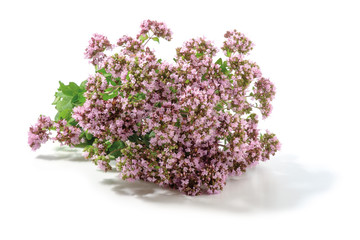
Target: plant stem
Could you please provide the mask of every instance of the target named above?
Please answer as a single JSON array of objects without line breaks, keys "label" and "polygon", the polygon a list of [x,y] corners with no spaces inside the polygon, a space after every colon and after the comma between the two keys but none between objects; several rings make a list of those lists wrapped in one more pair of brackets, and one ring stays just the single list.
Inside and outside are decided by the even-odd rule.
[{"label": "plant stem", "polygon": [[154,35],[153,33],[152,36],[148,38],[149,39],[145,42],[144,46],[145,48],[145,46],[150,40],[150,38],[151,40]]}]

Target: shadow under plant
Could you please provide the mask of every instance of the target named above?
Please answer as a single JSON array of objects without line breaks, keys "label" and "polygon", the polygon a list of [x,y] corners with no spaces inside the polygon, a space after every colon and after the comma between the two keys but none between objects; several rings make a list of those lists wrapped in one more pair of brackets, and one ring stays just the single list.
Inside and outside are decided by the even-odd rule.
[{"label": "shadow under plant", "polygon": [[326,171],[311,171],[298,164],[295,156],[285,155],[273,159],[270,164],[264,163],[260,164],[241,176],[228,179],[226,187],[220,194],[214,195],[205,195],[193,197],[186,196],[174,190],[162,188],[154,184],[140,181],[130,182],[124,181],[116,177],[105,179],[100,183],[112,186],[112,190],[116,193],[123,196],[133,196],[145,201],[160,204],[192,205],[225,211],[234,212],[248,212],[270,210],[282,210],[291,208],[297,206],[310,197],[330,188],[333,182],[333,175]]},{"label": "shadow under plant", "polygon": [[56,147],[55,149],[48,154],[41,154],[36,157],[37,159],[48,160],[64,160],[78,162],[89,162],[81,155],[82,149],[78,148],[60,147]]},{"label": "shadow under plant", "polygon": [[[295,207],[315,195],[330,188],[334,180],[333,174],[323,170],[316,171],[307,169],[304,166],[300,165],[301,161],[296,161],[297,156],[287,155],[281,155],[268,162],[262,163],[251,169],[241,176],[228,179],[227,184],[222,192],[216,195],[204,195],[192,197],[184,195],[175,190],[163,188],[155,184],[141,181],[129,182],[123,180],[118,177],[118,173],[114,171],[109,172],[104,176],[112,176],[102,180],[100,184],[111,186],[111,188],[118,196],[131,196],[155,204],[167,204],[191,206],[210,208],[216,210],[234,212],[249,212],[269,210],[283,210]],[[81,149],[62,147],[58,147],[48,155],[38,155],[37,158],[47,160],[63,160],[90,163],[81,156]]]}]

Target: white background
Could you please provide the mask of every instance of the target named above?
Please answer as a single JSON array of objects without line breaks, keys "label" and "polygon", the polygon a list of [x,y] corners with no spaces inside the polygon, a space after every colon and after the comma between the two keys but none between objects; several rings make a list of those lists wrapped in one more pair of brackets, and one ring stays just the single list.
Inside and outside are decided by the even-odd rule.
[{"label": "white background", "polygon": [[[359,186],[360,180],[359,133],[359,90],[360,22],[358,1],[201,1],[72,1],[1,1],[0,8],[1,129],[0,206],[0,239],[226,239],[359,239]],[[276,157],[251,169],[245,175],[230,180],[221,195],[189,197],[142,182],[128,183],[119,180],[116,172],[102,173],[92,163],[82,159],[80,152],[50,143],[33,153],[27,145],[27,133],[29,126],[35,123],[39,114],[54,116],[55,111],[51,103],[59,81],[80,83],[94,70],[82,56],[92,33],[106,34],[113,43],[124,34],[137,35],[141,21],[146,19],[164,21],[173,31],[173,41],[150,44],[162,59],[172,59],[176,47],[191,38],[205,36],[220,48],[225,31],[236,29],[246,34],[256,45],[249,57],[260,65],[264,75],[272,80],[278,89],[272,115],[262,126],[276,132],[284,147]]]}]

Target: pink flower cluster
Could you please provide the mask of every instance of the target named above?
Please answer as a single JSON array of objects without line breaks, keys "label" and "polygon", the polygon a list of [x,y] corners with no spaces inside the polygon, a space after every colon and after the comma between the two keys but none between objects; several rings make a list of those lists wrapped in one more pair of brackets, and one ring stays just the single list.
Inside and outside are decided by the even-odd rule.
[{"label": "pink flower cluster", "polygon": [[50,129],[53,125],[53,123],[49,117],[44,116],[40,116],[37,123],[33,126],[31,126],[29,131],[28,134],[28,143],[29,145],[32,149],[34,151],[40,148],[41,144],[46,142],[49,140],[50,136]]},{"label": "pink flower cluster", "polygon": [[68,127],[67,122],[64,118],[63,120],[59,120],[59,121],[54,123],[54,127],[56,128],[57,135],[52,139],[59,141],[62,145],[66,145],[73,146],[79,144],[80,144],[80,139],[81,129],[73,126],[69,126]]},{"label": "pink flower cluster", "polygon": [[232,31],[227,31],[224,36],[226,39],[222,48],[222,49],[226,55],[237,52],[241,54],[246,54],[253,49],[254,45],[249,39],[245,37],[245,35],[235,30]]},{"label": "pink flower cluster", "polygon": [[126,55],[131,55],[136,53],[136,52],[140,50],[142,42],[142,41],[138,39],[134,39],[131,37],[124,35],[123,37],[118,40],[117,45],[120,46],[124,47],[123,52],[124,53],[128,54]]},{"label": "pink flower cluster", "polygon": [[267,129],[265,134],[264,134],[260,137],[261,147],[263,148],[262,159],[264,160],[268,160],[270,157],[270,155],[275,155],[276,152],[281,149],[281,144],[275,135],[276,134],[270,133]]},{"label": "pink flower cluster", "polygon": [[260,105],[260,109],[263,116],[263,118],[267,118],[271,113],[272,109],[271,101],[272,101],[275,95],[276,89],[273,83],[268,79],[265,78],[261,78],[255,83],[254,88],[254,98],[259,101]]},{"label": "pink flower cluster", "polygon": [[[58,141],[65,145],[73,146],[79,144],[81,140],[80,136],[81,132],[81,129],[73,126],[68,126],[66,120],[60,120],[56,122],[52,121],[49,117],[40,115],[38,121],[35,125],[30,127],[28,134],[28,143],[31,148],[34,151],[40,148],[41,144],[45,143],[49,140]],[[56,130],[57,134],[55,137],[51,138],[51,130]]]},{"label": "pink flower cluster", "polygon": [[172,38],[172,33],[170,29],[168,28],[167,27],[165,23],[150,20],[146,20],[141,23],[141,29],[140,33],[136,36],[139,38],[139,36],[143,35],[147,35],[150,30],[151,30],[154,36],[163,38],[168,41],[170,41]]},{"label": "pink flower cluster", "polygon": [[[116,160],[116,167],[124,180],[143,180],[176,189],[188,195],[196,195],[204,193],[219,193],[224,187],[228,176],[242,174],[248,168],[268,159],[280,149],[280,143],[274,134],[267,132],[262,134],[258,128],[258,116],[253,110],[259,104],[263,117],[269,116],[271,109],[270,103],[275,93],[274,85],[267,79],[263,78],[259,66],[255,63],[244,59],[244,55],[252,49],[253,45],[245,36],[235,30],[225,34],[226,40],[222,48],[227,56],[226,61],[219,60],[215,62],[213,58],[219,50],[209,41],[204,38],[192,39],[184,43],[182,47],[177,48],[173,64],[157,59],[153,51],[146,47],[143,40],[145,35],[151,30],[155,36],[171,40],[171,32],[164,23],[148,20],[141,23],[141,30],[136,39],[126,36],[120,38],[117,44],[120,48],[118,52],[111,56],[92,54],[87,55],[100,70],[88,77],[85,94],[86,100],[83,105],[74,108],[72,116],[77,122],[75,129],[66,126],[66,122],[61,121],[53,125],[62,131],[56,137],[60,142],[71,145],[79,143],[82,135],[80,129],[87,134],[91,134],[96,139],[84,149],[84,156],[93,161],[102,169],[106,171],[111,169],[110,161]],[[95,45],[106,37],[91,39],[89,49],[101,52]],[[40,130],[34,129],[31,134],[39,136]],[[106,46],[112,45],[107,41]]]},{"label": "pink flower cluster", "polygon": [[89,45],[86,49],[84,54],[86,59],[91,59],[90,63],[94,65],[96,65],[103,60],[104,56],[105,58],[107,56],[103,52],[108,49],[112,49],[113,47],[105,36],[98,34],[94,34],[92,38],[89,41]]}]

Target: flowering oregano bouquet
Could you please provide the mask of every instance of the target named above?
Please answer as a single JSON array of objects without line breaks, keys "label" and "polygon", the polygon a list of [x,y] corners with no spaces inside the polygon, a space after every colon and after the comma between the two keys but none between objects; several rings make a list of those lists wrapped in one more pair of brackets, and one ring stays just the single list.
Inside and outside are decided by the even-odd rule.
[{"label": "flowering oregano bouquet", "polygon": [[[176,50],[176,56],[171,63],[158,59],[150,48],[146,46],[150,40],[160,42],[160,38],[170,41],[173,33],[161,22],[146,20],[141,25],[141,31],[136,37],[124,36],[113,46],[105,36],[94,33],[84,54],[95,67],[95,73],[79,85],[71,81],[67,86],[61,82],[53,103],[58,112],[53,120],[45,116],[40,116],[37,123],[30,128],[28,142],[34,151],[49,139],[56,140],[65,145],[84,148],[84,157],[91,160],[103,170],[108,171],[115,165],[123,179],[132,180],[142,180],[177,189],[188,195],[197,195],[205,192],[216,193],[222,190],[229,175],[239,175],[246,171],[247,167],[255,165],[260,161],[268,160],[281,147],[276,135],[267,131],[261,134],[257,126],[260,113],[263,119],[270,115],[272,108],[271,102],[275,94],[275,87],[268,79],[263,77],[257,64],[244,58],[253,47],[253,43],[237,30],[226,32],[222,48],[226,59],[213,59],[218,50],[211,42],[203,38],[189,40]],[[110,56],[106,55],[106,50],[113,50],[118,47],[116,53]],[[55,136],[50,137],[51,131],[55,131]]]}]

